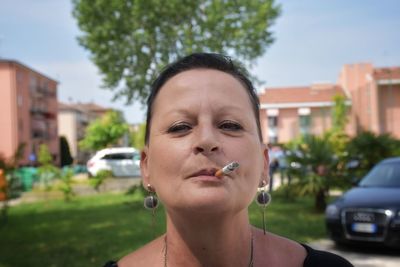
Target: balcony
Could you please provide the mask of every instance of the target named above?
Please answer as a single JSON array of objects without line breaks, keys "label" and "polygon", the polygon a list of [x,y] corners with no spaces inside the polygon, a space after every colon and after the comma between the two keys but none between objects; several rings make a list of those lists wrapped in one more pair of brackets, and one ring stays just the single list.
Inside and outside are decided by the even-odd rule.
[{"label": "balcony", "polygon": [[56,95],[55,91],[45,86],[33,86],[35,87],[31,87],[31,97],[34,98],[38,99],[39,98],[52,98],[56,96]]},{"label": "balcony", "polygon": [[51,112],[48,108],[43,105],[35,105],[30,108],[30,111],[33,116],[38,116],[45,119],[56,119],[56,114],[55,112]]},{"label": "balcony", "polygon": [[40,130],[38,129],[34,129],[33,131],[32,129],[31,135],[32,139],[37,139],[48,140],[49,138],[49,133],[48,135],[47,131]]}]

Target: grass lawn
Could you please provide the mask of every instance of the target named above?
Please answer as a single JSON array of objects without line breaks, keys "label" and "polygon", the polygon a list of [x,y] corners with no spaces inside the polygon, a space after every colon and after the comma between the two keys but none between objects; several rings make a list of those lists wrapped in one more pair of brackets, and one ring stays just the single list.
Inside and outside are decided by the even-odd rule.
[{"label": "grass lawn", "polygon": [[[142,197],[138,191],[136,194],[127,195],[121,194],[102,194],[86,197],[77,197],[71,203],[66,203],[61,200],[55,200],[30,204],[22,204],[11,208],[8,223],[0,228],[0,267],[16,267],[20,266],[39,267],[73,267],[102,266],[107,259],[116,259],[139,247],[164,231],[165,227],[164,223],[165,217],[162,208],[158,210],[156,223],[154,229],[151,227],[152,223],[150,212],[143,208]],[[275,197],[267,210],[267,226],[269,231],[282,235],[301,242],[306,242],[325,237],[325,230],[323,220],[323,215],[312,212],[312,198],[304,198],[291,202]],[[253,224],[261,228],[261,213],[256,205],[252,205],[250,209],[250,217]]]}]

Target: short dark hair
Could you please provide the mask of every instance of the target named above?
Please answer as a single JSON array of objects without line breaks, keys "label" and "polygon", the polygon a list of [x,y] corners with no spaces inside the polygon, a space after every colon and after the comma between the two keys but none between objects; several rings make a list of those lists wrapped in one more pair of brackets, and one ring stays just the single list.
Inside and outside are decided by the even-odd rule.
[{"label": "short dark hair", "polygon": [[247,92],[252,105],[254,114],[256,119],[258,134],[261,141],[262,141],[262,137],[259,112],[260,108],[259,100],[255,89],[252,83],[248,77],[248,73],[245,68],[234,63],[230,57],[224,55],[213,53],[193,53],[176,61],[176,62],[170,64],[165,67],[151,85],[151,91],[147,101],[147,114],[146,121],[145,144],[149,144],[149,138],[151,126],[152,112],[154,102],[157,95],[163,85],[171,78],[182,72],[195,69],[212,69],[221,71],[231,75],[239,81],[243,85]]}]

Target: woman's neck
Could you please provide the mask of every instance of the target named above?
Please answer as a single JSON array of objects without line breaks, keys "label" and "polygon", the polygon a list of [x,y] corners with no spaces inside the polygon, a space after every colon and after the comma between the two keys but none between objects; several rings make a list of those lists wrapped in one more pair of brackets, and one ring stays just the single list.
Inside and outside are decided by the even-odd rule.
[{"label": "woman's neck", "polygon": [[248,266],[251,256],[252,232],[252,228],[249,223],[247,209],[240,213],[232,216],[191,216],[167,215],[167,224],[166,243],[167,251],[166,256],[167,266],[235,266],[239,267]]}]

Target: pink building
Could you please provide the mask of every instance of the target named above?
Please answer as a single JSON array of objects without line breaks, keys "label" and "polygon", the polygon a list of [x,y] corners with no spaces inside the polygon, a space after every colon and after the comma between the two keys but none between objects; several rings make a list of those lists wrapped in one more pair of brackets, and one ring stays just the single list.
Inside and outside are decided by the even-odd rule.
[{"label": "pink building", "polygon": [[47,144],[57,164],[59,160],[59,143],[57,131],[57,82],[50,78],[16,61],[0,59],[0,124],[2,129],[0,132],[0,153],[8,158],[13,155],[20,144],[25,144],[24,156],[20,164],[34,164],[37,159],[37,154],[40,144]]},{"label": "pink building", "polygon": [[389,133],[393,136],[400,139],[400,67],[388,68],[373,68],[371,63],[361,64],[345,65],[340,73],[337,84],[315,84],[310,86],[279,88],[267,88],[259,94],[261,106],[260,115],[264,140],[268,143],[285,143],[303,134],[309,133],[319,135],[331,128],[332,124],[331,113],[334,95],[342,95],[346,97],[349,108],[349,122],[346,128],[347,133],[352,136],[363,130],[368,130],[378,134]]}]

